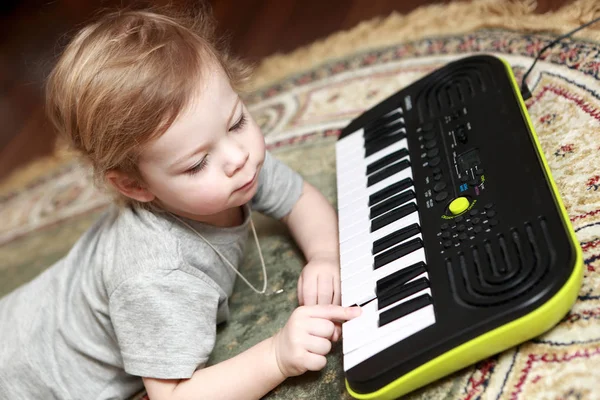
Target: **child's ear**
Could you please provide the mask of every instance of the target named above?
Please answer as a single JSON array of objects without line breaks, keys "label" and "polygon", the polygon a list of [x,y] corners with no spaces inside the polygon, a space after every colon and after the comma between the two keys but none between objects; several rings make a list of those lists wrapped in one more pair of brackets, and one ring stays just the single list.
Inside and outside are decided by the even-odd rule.
[{"label": "child's ear", "polygon": [[111,170],[105,173],[106,181],[110,183],[114,188],[124,195],[132,199],[142,202],[149,202],[155,199],[155,195],[139,183],[140,182],[121,171],[115,170]]}]

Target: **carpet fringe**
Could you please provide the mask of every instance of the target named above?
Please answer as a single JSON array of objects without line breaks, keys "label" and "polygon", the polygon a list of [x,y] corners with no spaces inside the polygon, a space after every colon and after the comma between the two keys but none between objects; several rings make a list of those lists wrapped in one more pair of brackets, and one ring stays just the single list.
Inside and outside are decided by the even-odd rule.
[{"label": "carpet fringe", "polygon": [[[543,14],[536,14],[537,1],[533,0],[472,0],[442,4],[438,4],[421,7],[405,15],[394,13],[385,18],[377,18],[363,22],[350,30],[337,32],[323,39],[297,49],[287,54],[275,54],[263,60],[256,69],[248,90],[256,90],[274,83],[290,75],[313,68],[325,62],[370,49],[431,37],[472,32],[485,28],[502,28],[526,32],[546,32],[558,35],[568,32],[600,15],[600,3],[595,0],[577,0],[557,10]],[[600,40],[600,21],[597,25],[593,25],[577,33],[575,37]]]}]

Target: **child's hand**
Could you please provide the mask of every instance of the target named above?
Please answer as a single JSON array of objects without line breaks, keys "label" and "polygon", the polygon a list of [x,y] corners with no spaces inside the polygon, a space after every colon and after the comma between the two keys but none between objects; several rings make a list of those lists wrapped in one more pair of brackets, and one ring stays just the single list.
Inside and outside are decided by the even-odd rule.
[{"label": "child's hand", "polygon": [[298,280],[298,297],[299,305],[325,305],[329,304],[340,305],[341,301],[340,274],[340,266],[338,261],[326,259],[311,260],[303,269]]},{"label": "child's hand", "polygon": [[[340,268],[339,262],[332,259],[319,258],[311,260],[303,269],[298,281],[298,297],[299,305],[325,305],[330,304],[341,305]],[[338,341],[342,333],[341,323],[336,322],[334,332],[332,336],[332,341]]]},{"label": "child's hand", "polygon": [[360,315],[361,311],[360,307],[343,307],[335,305],[315,305],[311,306],[301,306],[293,312],[283,329],[274,336],[274,351],[278,366],[284,376],[289,377],[302,374],[309,370],[314,371],[321,370],[326,364],[325,356],[331,349],[331,339],[334,334],[334,321],[345,321],[350,320]]}]

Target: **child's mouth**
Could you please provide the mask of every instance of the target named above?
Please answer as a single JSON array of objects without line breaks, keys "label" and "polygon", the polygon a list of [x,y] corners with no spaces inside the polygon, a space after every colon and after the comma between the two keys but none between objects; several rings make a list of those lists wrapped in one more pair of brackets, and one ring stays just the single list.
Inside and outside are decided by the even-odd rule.
[{"label": "child's mouth", "polygon": [[236,192],[240,191],[244,191],[250,188],[254,183],[256,179],[257,174],[255,173],[250,181],[242,186],[235,190]]}]

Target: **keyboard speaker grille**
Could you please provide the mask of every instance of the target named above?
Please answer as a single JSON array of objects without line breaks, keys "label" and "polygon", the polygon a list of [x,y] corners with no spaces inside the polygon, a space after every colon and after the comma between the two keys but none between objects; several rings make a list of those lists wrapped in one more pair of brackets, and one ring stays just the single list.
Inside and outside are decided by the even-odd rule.
[{"label": "keyboard speaker grille", "polygon": [[430,76],[422,90],[417,94],[416,102],[420,124],[439,116],[449,110],[455,109],[468,103],[479,94],[486,93],[497,85],[491,67],[485,60],[474,60],[468,63],[459,64],[435,73]]},{"label": "keyboard speaker grille", "polygon": [[523,226],[510,228],[507,232],[498,234],[473,245],[466,251],[460,251],[454,256],[445,259],[452,293],[456,301],[461,304],[474,307],[485,307],[496,306],[511,302],[525,295],[534,288],[550,270],[555,262],[556,257],[545,218],[541,217],[533,223],[527,222]]}]

